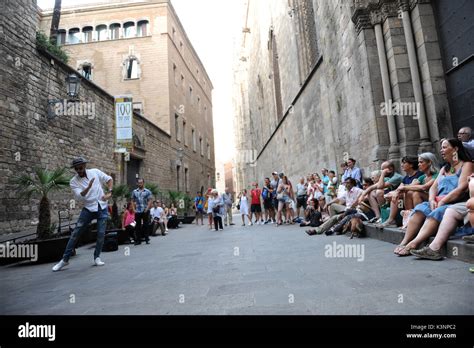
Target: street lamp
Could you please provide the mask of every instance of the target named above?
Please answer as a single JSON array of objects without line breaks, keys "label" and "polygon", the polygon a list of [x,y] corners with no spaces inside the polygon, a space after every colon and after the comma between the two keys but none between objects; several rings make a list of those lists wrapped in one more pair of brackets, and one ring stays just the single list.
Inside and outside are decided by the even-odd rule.
[{"label": "street lamp", "polygon": [[70,74],[66,79],[66,85],[67,93],[70,99],[77,99],[79,92],[81,82],[80,78],[76,75],[74,74]]}]

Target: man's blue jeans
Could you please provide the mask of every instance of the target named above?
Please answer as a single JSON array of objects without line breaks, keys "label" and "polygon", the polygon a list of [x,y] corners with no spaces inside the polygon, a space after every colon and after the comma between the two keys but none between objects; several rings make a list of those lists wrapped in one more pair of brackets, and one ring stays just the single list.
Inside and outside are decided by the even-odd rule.
[{"label": "man's blue jeans", "polygon": [[97,219],[97,237],[96,246],[94,254],[94,259],[100,256],[104,242],[105,233],[108,216],[108,208],[101,210],[99,205],[99,212],[91,212],[85,208],[83,208],[79,217],[76,227],[72,233],[67,245],[66,250],[63,256],[63,261],[68,262],[71,255],[77,242],[81,235],[93,219]]}]

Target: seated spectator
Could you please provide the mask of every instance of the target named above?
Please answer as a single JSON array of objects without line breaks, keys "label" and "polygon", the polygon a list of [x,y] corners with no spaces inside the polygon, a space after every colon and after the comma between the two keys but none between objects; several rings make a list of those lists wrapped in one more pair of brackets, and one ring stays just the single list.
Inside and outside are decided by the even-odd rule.
[{"label": "seated spectator", "polygon": [[411,192],[409,193],[403,190],[404,188],[413,183],[414,180],[422,176],[424,174],[419,170],[419,160],[415,157],[405,156],[401,161],[401,165],[402,169],[406,174],[401,183],[396,190],[392,191],[385,196],[385,198],[390,204],[390,215],[386,222],[379,225],[379,227],[397,227],[396,218],[400,208],[406,207],[405,209],[409,210],[413,209],[412,203],[413,201]]},{"label": "seated spectator", "polygon": [[[471,228],[474,228],[474,173],[469,177],[470,183],[469,182],[470,200],[467,202],[463,202],[452,205],[447,209],[442,221],[441,222],[436,236],[431,244],[419,250],[410,250],[411,254],[421,259],[438,260],[444,259],[441,249],[448,240],[450,235],[455,232],[457,227],[461,224],[462,225],[470,223]],[[431,235],[421,236],[421,231],[417,238],[417,239],[424,240],[428,239]],[[468,243],[474,235],[463,237]]]},{"label": "seated spectator", "polygon": [[346,192],[344,196],[333,201],[328,203],[330,214],[331,212],[331,217],[325,222],[320,226],[313,230],[306,231],[309,235],[320,234],[324,233],[327,231],[339,221],[343,218],[342,214],[347,211],[351,209],[355,209],[357,207],[358,201],[363,192],[363,190],[357,187],[357,183],[355,179],[349,177],[344,184],[346,185]]},{"label": "seated spectator", "polygon": [[325,195],[325,200],[327,203],[337,198],[337,193],[338,181],[336,175],[334,171],[329,171],[328,176],[329,180],[327,188],[327,191]]},{"label": "seated spectator", "polygon": [[387,161],[382,164],[381,169],[381,174],[379,180],[373,185],[367,188],[361,196],[360,201],[369,200],[371,208],[375,214],[375,218],[369,222],[380,222],[380,207],[385,201],[384,195],[392,191],[396,190],[403,180],[403,176],[395,171],[395,167],[392,161]]},{"label": "seated spectator", "polygon": [[136,240],[135,228],[136,226],[135,215],[135,211],[133,202],[129,202],[126,206],[126,209],[123,215],[122,224],[122,229],[126,231],[128,235],[129,244]]},{"label": "seated spectator", "polygon": [[342,174],[341,177],[341,182],[343,183],[349,178],[348,171],[347,172],[348,168],[347,162],[343,162],[340,166]]},{"label": "seated spectator", "polygon": [[471,160],[474,160],[474,140],[472,132],[472,129],[469,127],[464,127],[458,131],[458,140],[462,141],[464,146],[467,153],[470,157]]},{"label": "seated spectator", "polygon": [[310,200],[309,204],[305,210],[305,221],[300,224],[300,227],[306,227],[308,226],[313,227],[317,227],[321,225],[322,223],[322,215],[320,209],[318,200],[314,199],[313,199],[311,200]]},{"label": "seated spectator", "polygon": [[150,211],[150,215],[152,222],[152,236],[156,236],[156,232],[159,227],[161,232],[161,233],[164,237],[167,233],[166,221],[166,217],[165,212],[160,201],[154,201],[154,206]]},{"label": "seated spectator", "polygon": [[453,204],[464,200],[467,192],[468,183],[467,179],[472,173],[472,164],[464,149],[462,142],[457,139],[449,139],[442,142],[441,154],[443,159],[447,164],[442,168],[438,177],[430,189],[429,194],[429,202],[425,202],[416,206],[408,222],[407,231],[401,243],[393,252],[400,256],[407,256],[411,255],[411,250],[415,249],[430,236],[436,233],[448,207]]}]

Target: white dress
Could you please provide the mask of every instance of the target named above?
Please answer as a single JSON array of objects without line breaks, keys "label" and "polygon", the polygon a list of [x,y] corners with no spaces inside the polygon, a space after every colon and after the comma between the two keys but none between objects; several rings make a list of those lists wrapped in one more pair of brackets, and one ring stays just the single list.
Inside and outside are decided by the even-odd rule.
[{"label": "white dress", "polygon": [[240,211],[241,215],[248,215],[249,213],[248,204],[248,200],[246,196],[242,196],[240,200]]}]

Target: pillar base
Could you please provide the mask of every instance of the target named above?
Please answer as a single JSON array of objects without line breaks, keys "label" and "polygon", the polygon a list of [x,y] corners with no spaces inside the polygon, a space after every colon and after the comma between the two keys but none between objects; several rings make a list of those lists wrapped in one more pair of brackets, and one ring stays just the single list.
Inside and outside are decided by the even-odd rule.
[{"label": "pillar base", "polygon": [[420,144],[418,148],[418,152],[419,154],[427,152],[435,153],[435,151],[432,143],[425,139],[423,139]]}]

